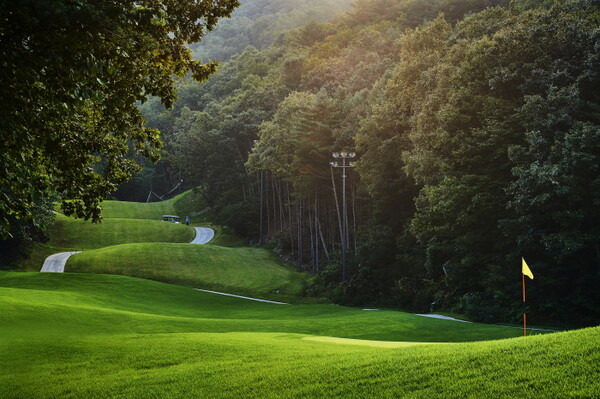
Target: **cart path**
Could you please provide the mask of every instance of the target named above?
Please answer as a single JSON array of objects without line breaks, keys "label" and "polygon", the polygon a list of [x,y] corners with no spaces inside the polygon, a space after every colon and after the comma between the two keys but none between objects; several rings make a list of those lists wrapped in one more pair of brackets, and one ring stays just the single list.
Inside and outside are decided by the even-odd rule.
[{"label": "cart path", "polygon": [[46,272],[63,273],[67,259],[71,256],[75,254],[82,252],[80,251],[73,251],[71,252],[63,252],[51,255],[46,258],[40,271],[42,272]]},{"label": "cart path", "polygon": [[288,303],[281,302],[255,298],[243,296],[232,294],[214,291],[202,289],[194,288],[194,290],[210,293],[238,298],[255,301],[274,304],[284,305],[288,305]]},{"label": "cart path", "polygon": [[195,238],[189,243],[192,244],[205,244],[212,240],[214,237],[215,232],[212,228],[200,227],[194,227],[196,234]]},{"label": "cart path", "polygon": [[[71,252],[63,252],[54,254],[47,257],[44,262],[40,272],[46,272],[63,273],[65,268],[66,263],[69,257],[82,251],[73,251]],[[215,231],[211,228],[199,227],[194,227],[196,234],[195,239],[189,243],[192,244],[206,244],[214,238]]]},{"label": "cart path", "polygon": [[[414,315],[433,318],[445,320],[455,321],[459,322],[472,323],[472,322],[451,317],[437,314],[416,314]],[[554,332],[558,332],[562,330],[550,329],[530,327],[527,327],[527,330],[543,331]],[[509,328],[516,328],[521,329],[522,327],[503,325],[495,325],[497,326]]]},{"label": "cart path", "polygon": [[445,320],[455,321],[460,322],[471,323],[470,321],[462,320],[447,316],[440,315],[436,314],[416,314],[414,315],[420,316],[433,318]]}]

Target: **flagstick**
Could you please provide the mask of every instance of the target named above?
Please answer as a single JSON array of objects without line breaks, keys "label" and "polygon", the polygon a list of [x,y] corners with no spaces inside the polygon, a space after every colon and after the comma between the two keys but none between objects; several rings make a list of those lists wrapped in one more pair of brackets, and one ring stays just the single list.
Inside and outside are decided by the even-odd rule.
[{"label": "flagstick", "polygon": [[[524,305],[526,301],[526,295],[525,280],[525,276],[522,272],[522,287],[523,301]],[[526,336],[526,313],[524,309],[523,318],[523,335]]]}]

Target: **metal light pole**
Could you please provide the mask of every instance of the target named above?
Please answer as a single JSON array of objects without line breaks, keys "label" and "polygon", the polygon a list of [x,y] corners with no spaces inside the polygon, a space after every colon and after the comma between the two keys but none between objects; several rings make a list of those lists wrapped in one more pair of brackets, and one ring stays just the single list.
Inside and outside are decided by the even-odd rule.
[{"label": "metal light pole", "polygon": [[346,281],[348,277],[347,272],[346,257],[348,242],[347,206],[346,203],[346,169],[351,168],[355,166],[353,162],[345,162],[349,159],[355,158],[356,154],[353,152],[342,151],[332,153],[333,158],[342,159],[342,163],[341,165],[336,161],[330,162],[330,166],[338,168],[342,168],[342,195],[343,199],[342,224],[342,277],[343,281]]}]

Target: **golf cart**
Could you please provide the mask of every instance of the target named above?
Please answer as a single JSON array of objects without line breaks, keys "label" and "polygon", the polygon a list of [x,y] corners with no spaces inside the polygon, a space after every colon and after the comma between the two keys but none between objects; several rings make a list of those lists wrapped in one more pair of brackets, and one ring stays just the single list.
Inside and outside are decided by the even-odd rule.
[{"label": "golf cart", "polygon": [[175,223],[179,224],[180,223],[180,219],[179,216],[171,215],[163,215],[162,218],[163,221]]}]

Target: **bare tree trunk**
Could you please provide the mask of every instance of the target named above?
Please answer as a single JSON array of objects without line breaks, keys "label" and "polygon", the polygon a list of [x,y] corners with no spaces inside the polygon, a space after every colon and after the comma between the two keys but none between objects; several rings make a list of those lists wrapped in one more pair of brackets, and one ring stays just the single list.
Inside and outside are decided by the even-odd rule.
[{"label": "bare tree trunk", "polygon": [[315,260],[314,241],[313,234],[314,236],[314,231],[312,221],[311,209],[310,205],[310,201],[309,199],[307,213],[308,211],[308,220],[310,239],[310,250],[311,262],[312,270],[314,273]]},{"label": "bare tree trunk", "polygon": [[355,197],[355,189],[354,185],[351,185],[352,208],[353,222],[353,234],[354,254],[355,258],[357,255],[357,242],[356,231],[357,233],[356,227],[357,229],[356,220]]},{"label": "bare tree trunk", "polygon": [[333,167],[330,167],[332,186],[334,198],[336,209],[338,220],[338,224],[340,235],[340,241],[343,247],[344,235],[342,225],[342,218],[340,213],[339,204],[337,193],[334,176],[333,171]]},{"label": "bare tree trunk", "polygon": [[293,232],[292,213],[290,195],[289,183],[286,183],[287,195],[288,211],[288,215],[289,225],[288,229],[290,237],[291,252],[292,258],[292,262],[294,259],[294,243]]},{"label": "bare tree trunk", "polygon": [[332,253],[335,251],[335,240],[336,234],[335,217],[332,211],[333,210],[330,210],[329,215],[330,217],[328,218],[329,226],[329,235],[330,249]]},{"label": "bare tree trunk", "polygon": [[272,171],[271,174],[271,182],[272,198],[273,222],[271,236],[271,238],[273,238],[273,234],[276,232],[277,228],[277,205],[275,187],[275,182],[274,177]]},{"label": "bare tree trunk", "polygon": [[262,169],[260,172],[260,210],[259,215],[260,219],[259,230],[259,244],[263,244],[263,233],[264,235],[263,221],[264,219],[263,214],[264,204],[263,206],[264,196],[264,172]]},{"label": "bare tree trunk", "polygon": [[315,269],[315,272],[318,272],[320,268],[319,261],[319,239],[318,232],[319,234],[318,213],[318,194],[316,190],[315,191],[314,214],[314,220],[315,234],[314,241],[315,261],[314,265]]},{"label": "bare tree trunk", "polygon": [[266,172],[267,174],[266,178],[264,179],[265,181],[264,193],[265,205],[264,207],[266,211],[266,241],[270,240],[271,234],[271,227],[270,208],[268,190],[268,172]]},{"label": "bare tree trunk", "polygon": [[323,234],[321,227],[320,221],[317,218],[317,224],[319,227],[319,232],[320,238],[325,255],[328,260],[330,259],[329,253],[327,249],[326,243],[324,239]]},{"label": "bare tree trunk", "polygon": [[277,185],[278,190],[280,218],[280,223],[281,227],[280,228],[283,233],[285,229],[284,224],[285,217],[284,219],[284,212],[282,194],[282,183],[280,180]]},{"label": "bare tree trunk", "polygon": [[298,266],[302,269],[303,261],[303,254],[302,225],[302,198],[298,195],[297,204],[297,232],[298,246],[297,244],[298,250]]}]

